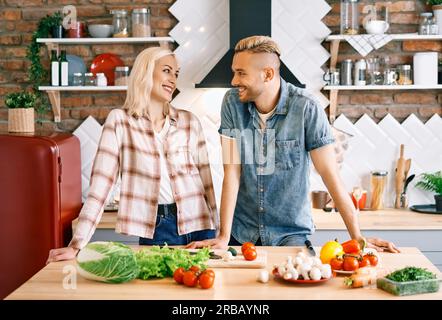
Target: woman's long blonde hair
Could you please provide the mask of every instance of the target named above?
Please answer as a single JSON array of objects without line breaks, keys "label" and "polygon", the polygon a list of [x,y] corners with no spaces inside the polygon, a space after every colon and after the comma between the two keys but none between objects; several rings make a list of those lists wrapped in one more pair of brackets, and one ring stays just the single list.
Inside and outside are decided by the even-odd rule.
[{"label": "woman's long blonde hair", "polygon": [[156,61],[161,58],[168,55],[174,55],[172,51],[166,48],[160,47],[151,47],[144,50],[137,56],[128,80],[127,94],[123,109],[127,110],[128,114],[137,118],[143,116],[147,116],[147,107],[150,103],[153,84],[153,74]]}]

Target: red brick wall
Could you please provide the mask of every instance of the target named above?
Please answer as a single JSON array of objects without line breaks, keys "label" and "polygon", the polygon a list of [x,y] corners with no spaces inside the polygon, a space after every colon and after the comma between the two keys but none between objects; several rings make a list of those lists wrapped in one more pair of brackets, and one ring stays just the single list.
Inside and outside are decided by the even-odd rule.
[{"label": "red brick wall", "polygon": [[[0,0],[0,130],[7,130],[7,109],[4,105],[4,95],[10,92],[16,91],[29,86],[27,71],[29,64],[26,54],[26,49],[32,38],[32,33],[36,30],[38,21],[46,15],[59,10],[65,5],[71,4],[76,6],[79,21],[92,22],[112,23],[112,17],[109,13],[110,10],[124,8],[130,10],[137,7],[150,7],[152,16],[152,31],[157,36],[167,36],[177,21],[167,10],[176,0],[35,0]],[[100,93],[96,92],[61,92],[61,114],[62,122],[57,124],[53,123],[53,115],[51,111],[44,116],[43,127],[37,125],[36,129],[54,129],[73,132],[85,118],[91,115],[102,123],[111,109],[123,105],[125,93],[121,92]],[[141,50],[150,45],[124,45],[76,45],[64,46],[69,54],[77,55],[83,58],[87,67],[90,67],[91,62],[96,55],[107,52],[118,54],[126,64],[131,66],[136,56]],[[43,64],[48,67],[48,55],[46,49],[42,47],[41,51]]]},{"label": "red brick wall", "polygon": [[[375,91],[340,91],[338,98],[338,114],[344,114],[354,122],[366,113],[378,123],[388,112],[401,122],[413,113],[423,121],[427,120],[436,113],[442,116],[442,92],[437,90],[408,90],[386,91],[379,90]],[[426,11],[431,11],[431,7],[427,7],[424,0],[393,0],[389,1],[375,1],[379,2],[391,2],[390,9],[390,33],[408,33],[417,32],[419,23],[419,13]],[[367,57],[375,55],[382,56],[389,56],[391,65],[404,64],[412,64],[413,52],[426,51],[434,51],[441,52],[442,46],[442,41],[393,41],[375,52],[370,53]],[[340,0],[327,0],[333,8],[323,20],[334,33],[339,33],[340,25]],[[344,59],[350,58],[354,60],[361,58],[355,50],[345,42],[341,42],[338,63]],[[370,1],[360,1],[360,9]]]},{"label": "red brick wall", "polygon": [[[176,0],[0,0],[0,130],[7,129],[7,110],[4,106],[4,95],[28,86],[27,71],[29,63],[26,57],[26,49],[39,20],[47,14],[61,9],[63,5],[72,4],[76,6],[80,20],[87,22],[102,22],[111,23],[109,10],[119,8],[131,9],[135,7],[148,6],[152,8],[152,28],[157,36],[167,36],[169,31],[174,27],[177,21],[167,10]],[[424,91],[374,91],[360,92],[344,91],[340,93],[338,113],[343,113],[355,122],[365,112],[377,121],[389,112],[401,122],[412,112],[425,121],[435,113],[442,114],[442,94],[434,90]],[[124,101],[124,92],[106,93],[71,93],[63,92],[61,96],[62,106],[61,116],[63,121],[58,124],[52,122],[52,111],[45,115],[43,128],[72,131],[90,114],[102,123],[111,109],[121,106]],[[392,0],[391,15],[391,31],[397,33],[417,31],[418,15],[424,9],[423,0],[396,1]],[[121,55],[126,64],[131,65],[138,52],[146,45],[126,45],[104,45],[66,46],[69,54],[77,55],[83,58],[87,66],[98,53],[110,52]],[[441,51],[442,42],[417,42],[408,41],[390,43],[376,53],[380,55],[390,55],[393,64],[411,63],[413,52],[423,50]],[[335,34],[339,32],[339,0],[327,0],[334,9],[323,19]],[[359,57],[351,47],[344,43],[341,46],[341,54],[338,61],[348,57],[355,59]],[[42,49],[43,65],[48,66],[46,49]]]}]

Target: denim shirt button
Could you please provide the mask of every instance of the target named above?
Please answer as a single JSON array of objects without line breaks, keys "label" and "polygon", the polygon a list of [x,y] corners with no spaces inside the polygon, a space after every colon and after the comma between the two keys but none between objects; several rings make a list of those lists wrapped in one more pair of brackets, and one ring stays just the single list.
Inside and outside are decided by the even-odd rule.
[{"label": "denim shirt button", "polygon": [[264,192],[264,189],[262,188],[261,187],[260,192]]},{"label": "denim shirt button", "polygon": [[261,210],[259,211],[263,211],[263,207],[258,208]]}]

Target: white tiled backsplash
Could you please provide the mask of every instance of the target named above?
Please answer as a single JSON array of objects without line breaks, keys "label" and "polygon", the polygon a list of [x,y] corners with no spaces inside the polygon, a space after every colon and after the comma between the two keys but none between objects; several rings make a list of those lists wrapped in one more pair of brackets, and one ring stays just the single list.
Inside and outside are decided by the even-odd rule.
[{"label": "white tiled backsplash", "polygon": [[[169,10],[179,21],[169,34],[179,45],[175,52],[181,67],[178,88],[180,93],[172,103],[176,107],[191,111],[198,116],[202,124],[208,144],[217,202],[219,207],[223,174],[219,138],[217,131],[219,126],[221,102],[226,89],[195,89],[194,84],[200,82],[224,55],[229,47],[229,0],[177,0]],[[413,159],[410,174],[418,174],[442,169],[442,119],[436,115],[424,124],[414,116],[410,116],[404,123],[399,124],[391,115],[387,115],[379,124],[374,123],[368,116],[364,116],[353,125],[345,116],[341,116],[335,121],[334,126],[353,135],[349,142],[349,147],[345,154],[341,169],[341,174],[346,188],[349,192],[357,184],[369,190],[369,172],[375,169],[386,169],[389,173],[389,197],[386,202],[391,205],[394,192],[394,167],[399,154],[399,145],[405,143],[405,157]],[[324,85],[322,65],[329,59],[329,53],[320,45],[330,31],[321,20],[331,8],[325,0],[296,1],[290,0],[272,0],[272,37],[281,45],[283,53],[282,59],[286,65],[300,81],[306,84],[308,89],[320,100],[325,108],[329,101],[319,92]],[[85,122],[75,133],[81,139],[83,168],[83,197],[87,196],[91,166],[96,149],[101,126],[89,118]],[[408,191],[410,205],[434,202],[431,194],[417,190],[414,186],[416,180],[410,184]],[[326,190],[320,178],[312,168],[311,181],[311,190],[319,189]]]},{"label": "white tiled backsplash", "polygon": [[[344,155],[344,161],[340,172],[347,190],[351,191],[353,186],[362,186],[365,190],[370,190],[370,171],[379,169],[388,171],[388,185],[386,201],[386,206],[390,207],[394,206],[394,199],[395,193],[394,184],[396,163],[399,157],[400,145],[405,144],[404,159],[411,159],[411,167],[409,175],[416,174],[416,178],[410,183],[407,190],[409,205],[434,203],[434,198],[430,192],[425,192],[415,187],[418,175],[424,172],[434,172],[442,169],[442,118],[436,114],[424,124],[414,115],[410,116],[401,124],[389,114],[378,125],[366,114],[354,124],[341,114],[334,123],[335,127],[353,135],[349,140],[349,147]],[[311,177],[311,190],[326,190],[319,175],[312,168]]]}]

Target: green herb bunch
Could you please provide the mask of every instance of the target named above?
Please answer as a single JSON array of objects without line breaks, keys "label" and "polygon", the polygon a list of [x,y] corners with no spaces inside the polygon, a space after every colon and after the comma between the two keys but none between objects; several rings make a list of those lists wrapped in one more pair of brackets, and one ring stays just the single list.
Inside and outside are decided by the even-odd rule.
[{"label": "green herb bunch", "polygon": [[421,174],[421,180],[415,186],[419,188],[428,191],[432,191],[439,195],[442,195],[442,171],[437,171],[439,172],[431,173],[425,173]]},{"label": "green herb bunch", "polygon": [[35,93],[23,91],[24,92],[16,92],[7,94],[5,100],[5,104],[7,108],[34,108],[37,103],[38,98],[36,94]]},{"label": "green herb bunch", "polygon": [[390,280],[398,282],[406,282],[413,281],[426,280],[435,279],[436,275],[426,269],[422,268],[414,267],[407,267],[396,271],[392,273],[385,277]]},{"label": "green herb bunch", "polygon": [[428,0],[425,2],[429,5],[440,5],[442,4],[442,0]]},{"label": "green herb bunch", "polygon": [[31,42],[27,49],[27,58],[30,60],[31,64],[28,71],[30,81],[38,100],[34,108],[36,109],[37,113],[41,114],[49,109],[49,103],[47,96],[38,91],[38,87],[47,83],[48,82],[49,74],[48,70],[44,69],[41,63],[40,51],[42,44],[37,42],[37,38],[48,38],[52,28],[60,24],[62,20],[62,16],[60,12],[56,12],[52,15],[48,15],[40,20],[38,24],[37,29],[33,34]]}]

